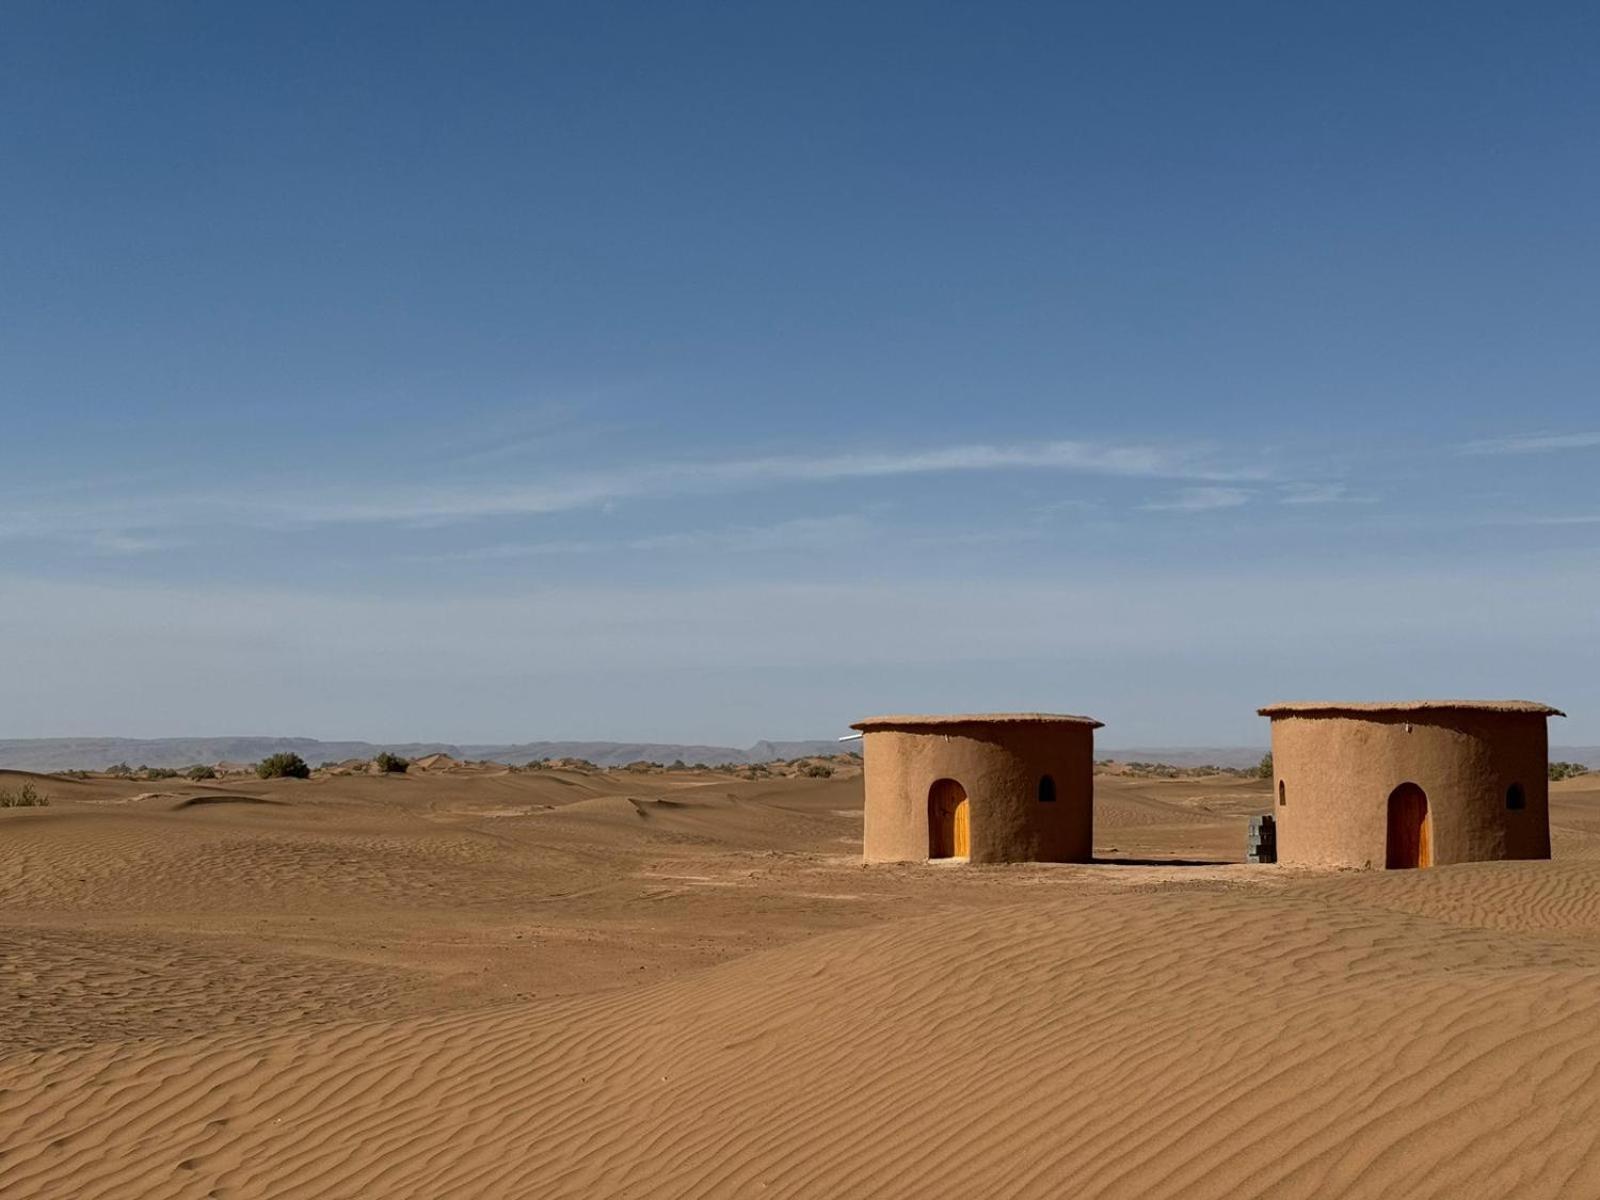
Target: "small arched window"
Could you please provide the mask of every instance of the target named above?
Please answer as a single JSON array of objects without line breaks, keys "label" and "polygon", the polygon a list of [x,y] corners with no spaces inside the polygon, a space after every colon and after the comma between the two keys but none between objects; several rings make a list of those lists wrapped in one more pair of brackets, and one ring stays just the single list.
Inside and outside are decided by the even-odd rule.
[{"label": "small arched window", "polygon": [[1524,810],[1526,806],[1526,800],[1524,790],[1520,784],[1514,782],[1506,791],[1506,808],[1513,811]]},{"label": "small arched window", "polygon": [[1286,788],[1284,783],[1281,779],[1278,783],[1278,806],[1286,806]]},{"label": "small arched window", "polygon": [[1049,775],[1045,775],[1040,778],[1038,789],[1038,798],[1041,803],[1053,803],[1056,799],[1056,788],[1053,778]]}]

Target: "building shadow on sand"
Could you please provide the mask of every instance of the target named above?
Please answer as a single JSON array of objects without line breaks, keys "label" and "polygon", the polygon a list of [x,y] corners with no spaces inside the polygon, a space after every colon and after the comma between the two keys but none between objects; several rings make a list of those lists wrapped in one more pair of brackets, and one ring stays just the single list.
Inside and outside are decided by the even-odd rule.
[{"label": "building shadow on sand", "polygon": [[1208,859],[1178,858],[1157,858],[1151,857],[1095,855],[1090,861],[1094,865],[1145,867],[1213,867],[1242,865],[1241,860],[1216,858]]}]

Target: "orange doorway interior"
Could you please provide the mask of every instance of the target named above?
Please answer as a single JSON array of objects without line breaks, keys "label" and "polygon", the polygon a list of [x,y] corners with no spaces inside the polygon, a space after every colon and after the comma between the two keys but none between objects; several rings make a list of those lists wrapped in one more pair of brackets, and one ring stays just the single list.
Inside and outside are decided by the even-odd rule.
[{"label": "orange doorway interior", "polygon": [[1406,783],[1395,789],[1388,801],[1386,867],[1390,869],[1426,868],[1433,866],[1431,823],[1426,795],[1421,788],[1412,783]]},{"label": "orange doorway interior", "polygon": [[953,779],[940,779],[931,786],[929,796],[929,857],[933,859],[969,857],[970,852],[969,815],[969,802],[963,786]]}]

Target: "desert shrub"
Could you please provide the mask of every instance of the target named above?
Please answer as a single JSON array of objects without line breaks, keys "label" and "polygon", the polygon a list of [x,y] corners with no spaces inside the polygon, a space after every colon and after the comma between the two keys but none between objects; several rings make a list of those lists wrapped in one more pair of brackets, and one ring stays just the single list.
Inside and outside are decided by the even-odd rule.
[{"label": "desert shrub", "polygon": [[1549,762],[1548,769],[1548,777],[1551,782],[1587,774],[1589,769],[1585,764],[1561,761]]},{"label": "desert shrub", "polygon": [[0,808],[31,807],[43,807],[49,804],[48,796],[37,791],[32,781],[22,783],[16,790],[0,789]]},{"label": "desert shrub", "polygon": [[125,761],[106,768],[105,774],[112,777],[127,778],[133,775],[133,770]]},{"label": "desert shrub", "polygon": [[75,780],[85,780],[90,778],[90,773],[83,770],[69,769],[52,772],[56,777]]},{"label": "desert shrub", "polygon": [[1274,766],[1272,753],[1268,752],[1260,761],[1256,769],[1256,774],[1258,778],[1271,780],[1274,774]]},{"label": "desert shrub", "polygon": [[256,764],[256,773],[260,779],[285,778],[307,779],[310,774],[310,768],[299,755],[291,752],[283,752],[266,757]]},{"label": "desert shrub", "polygon": [[811,778],[830,778],[834,772],[832,767],[828,764],[816,762],[809,762],[801,765],[798,772],[802,777]]},{"label": "desert shrub", "polygon": [[396,774],[405,773],[411,762],[403,757],[382,751],[373,758],[373,765],[381,772],[387,774]]},{"label": "desert shrub", "polygon": [[211,780],[217,778],[217,772],[211,765],[197,764],[188,768],[185,773],[187,778],[193,781]]},{"label": "desert shrub", "polygon": [[1179,778],[1183,773],[1178,768],[1168,764],[1139,761],[1133,761],[1125,764],[1129,773],[1142,777],[1173,779]]},{"label": "desert shrub", "polygon": [[146,780],[163,780],[177,777],[178,773],[175,769],[143,767],[140,771]]}]

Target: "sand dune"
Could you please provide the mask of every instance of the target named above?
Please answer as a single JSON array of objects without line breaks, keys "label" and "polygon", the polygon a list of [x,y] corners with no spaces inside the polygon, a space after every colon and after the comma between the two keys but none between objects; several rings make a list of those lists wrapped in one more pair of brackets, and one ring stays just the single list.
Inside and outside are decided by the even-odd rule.
[{"label": "sand dune", "polygon": [[[1556,788],[1557,860],[1394,873],[1319,873],[1230,866],[860,867],[857,781],[463,777],[420,780],[356,779],[237,789],[286,803],[172,806],[173,797],[134,802],[97,783],[58,808],[0,813],[6,984],[31,1014],[0,1058],[0,1194],[11,1196],[1358,1196],[1600,1195],[1600,834],[1590,833],[1600,793],[1579,783]],[[1250,784],[1116,779],[1103,785],[1098,839],[1141,864],[1240,849]]]}]

